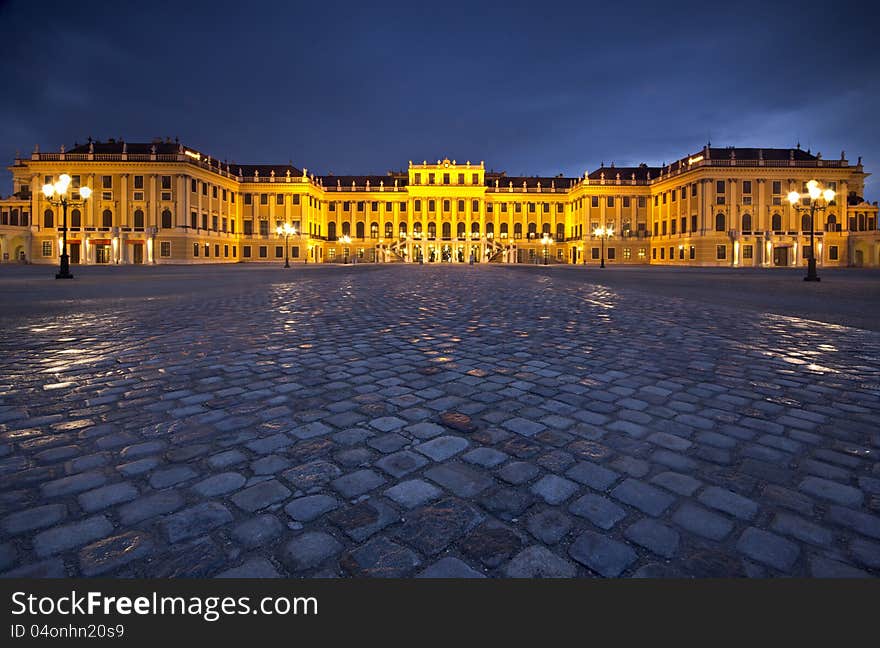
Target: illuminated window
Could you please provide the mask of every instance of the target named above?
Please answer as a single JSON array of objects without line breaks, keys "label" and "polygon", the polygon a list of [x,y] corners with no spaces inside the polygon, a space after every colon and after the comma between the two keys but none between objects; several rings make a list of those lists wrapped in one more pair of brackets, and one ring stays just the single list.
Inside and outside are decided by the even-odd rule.
[{"label": "illuminated window", "polygon": [[52,256],[52,241],[42,241],[42,257],[48,257]]},{"label": "illuminated window", "polygon": [[716,260],[725,260],[727,256],[727,245],[716,245]]},{"label": "illuminated window", "polygon": [[171,243],[168,241],[161,241],[160,244],[160,257],[164,257],[166,258],[171,256]]}]

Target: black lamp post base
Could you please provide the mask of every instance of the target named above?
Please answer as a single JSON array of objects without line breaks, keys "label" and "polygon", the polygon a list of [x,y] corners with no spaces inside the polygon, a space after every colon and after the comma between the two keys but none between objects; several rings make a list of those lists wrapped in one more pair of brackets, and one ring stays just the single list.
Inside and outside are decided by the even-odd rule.
[{"label": "black lamp post base", "polygon": [[818,277],[817,272],[815,260],[811,259],[808,262],[808,269],[807,274],[804,278],[804,281],[808,281],[819,282],[820,280],[819,275]]},{"label": "black lamp post base", "polygon": [[804,281],[819,282],[821,281],[821,278],[817,276],[812,276],[808,275],[804,277]]},{"label": "black lamp post base", "polygon": [[75,277],[69,272],[58,272],[60,273],[56,273],[55,278],[58,279],[72,279]]}]

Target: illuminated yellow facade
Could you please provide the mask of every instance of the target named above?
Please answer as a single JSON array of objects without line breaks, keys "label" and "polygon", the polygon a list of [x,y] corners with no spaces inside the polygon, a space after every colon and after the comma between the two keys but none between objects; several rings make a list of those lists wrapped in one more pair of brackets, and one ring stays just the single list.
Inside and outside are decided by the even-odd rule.
[{"label": "illuminated yellow facade", "polygon": [[[603,167],[578,177],[514,177],[488,170],[483,162],[441,160],[409,164],[407,170],[378,176],[319,176],[289,165],[243,165],[221,162],[169,139],[137,144],[111,140],[76,146],[69,151],[33,154],[12,164],[14,195],[0,200],[0,246],[3,262],[58,263],[64,217],[41,193],[41,187],[66,172],[73,178],[73,187],[90,186],[94,193],[84,206],[68,211],[68,244],[72,264],[232,263],[277,261],[288,253],[292,263],[363,262],[443,263],[578,263],[641,264],[759,267],[804,265],[809,254],[809,215],[791,206],[785,196],[792,190],[802,192],[811,178],[836,191],[836,200],[815,216],[816,257],[820,266],[880,265],[877,206],[862,199],[866,174],[860,160],[853,165],[842,155],[832,161],[799,149],[705,148],[665,166]],[[287,242],[275,230],[286,222],[297,229]],[[598,228],[610,231],[602,252]]]}]

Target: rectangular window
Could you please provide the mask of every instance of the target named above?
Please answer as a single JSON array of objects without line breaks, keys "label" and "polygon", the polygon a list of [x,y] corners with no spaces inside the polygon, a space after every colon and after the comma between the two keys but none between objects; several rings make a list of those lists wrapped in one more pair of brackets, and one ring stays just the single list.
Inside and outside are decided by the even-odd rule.
[{"label": "rectangular window", "polygon": [[656,260],[657,258],[657,248],[652,248],[652,259]]},{"label": "rectangular window", "polygon": [[677,223],[676,219],[672,219],[670,222],[670,234],[675,235],[677,232]]},{"label": "rectangular window", "polygon": [[629,260],[631,257],[631,249],[629,248],[623,248],[622,251],[622,255],[624,260]]},{"label": "rectangular window", "polygon": [[518,203],[514,203],[514,212],[517,213],[521,213],[522,209],[522,203],[516,202]]},{"label": "rectangular window", "polygon": [[631,201],[630,197],[623,197],[623,207],[626,208],[630,208],[631,206]]},{"label": "rectangular window", "polygon": [[407,211],[407,203],[405,202],[400,202],[399,206],[400,208],[400,212],[402,213],[406,213]]},{"label": "rectangular window", "polygon": [[726,256],[727,246],[725,245],[716,245],[716,260],[725,260]]},{"label": "rectangular window", "polygon": [[839,259],[839,255],[838,246],[832,245],[828,247],[829,256],[829,260],[835,261]]},{"label": "rectangular window", "polygon": [[295,193],[292,197],[292,204],[295,205],[300,205],[301,199],[300,195]]},{"label": "rectangular window", "polygon": [[249,236],[253,234],[253,221],[249,219],[243,221],[243,234]]},{"label": "rectangular window", "polygon": [[667,221],[663,220],[661,224],[661,231],[662,235],[666,235],[667,233],[667,227],[668,229]]},{"label": "rectangular window", "polygon": [[752,182],[750,181],[743,181],[742,186],[742,190],[743,194],[751,194],[752,192]]},{"label": "rectangular window", "polygon": [[612,247],[610,247],[606,249],[607,254],[607,258],[610,260],[614,260],[616,257],[616,248]]},{"label": "rectangular window", "polygon": [[501,203],[501,213],[507,213],[507,203]]},{"label": "rectangular window", "polygon": [[357,204],[357,211],[359,212],[363,212],[364,210],[365,202],[363,201],[358,201]]},{"label": "rectangular window", "polygon": [[212,197],[213,199],[217,199],[218,197],[218,187],[216,186],[212,186]]},{"label": "rectangular window", "polygon": [[432,199],[428,201],[428,211],[431,212],[435,212],[436,205],[435,204],[435,200]]},{"label": "rectangular window", "polygon": [[215,257],[219,257],[220,255],[220,246],[219,244],[215,244],[214,249],[214,255]]},{"label": "rectangular window", "polygon": [[198,229],[198,216],[197,212],[191,212],[190,225],[191,229]]},{"label": "rectangular window", "polygon": [[251,246],[244,245],[242,250],[243,252],[243,258],[251,258]]},{"label": "rectangular window", "polygon": [[164,201],[171,201],[172,199],[172,194],[169,190],[169,192],[161,192],[161,200]]},{"label": "rectangular window", "polygon": [[260,196],[260,204],[263,205],[268,205],[268,194],[266,193],[261,193]]},{"label": "rectangular window", "polygon": [[227,201],[227,191],[224,187],[224,189],[222,189],[222,199],[223,201]]},{"label": "rectangular window", "polygon": [[134,189],[143,189],[144,187],[144,176],[140,175],[135,175],[134,178]]},{"label": "rectangular window", "polygon": [[684,260],[685,254],[684,246],[682,245],[683,246],[679,246],[679,260]]},{"label": "rectangular window", "polygon": [[480,209],[480,205],[479,200],[473,200],[472,203],[472,209],[473,213],[479,213]]},{"label": "rectangular window", "polygon": [[223,248],[224,253],[224,257],[227,258],[229,255],[229,246],[227,243]]},{"label": "rectangular window", "polygon": [[207,230],[208,228],[208,215],[206,214],[202,214],[201,217],[201,228]]},{"label": "rectangular window", "polygon": [[716,181],[716,193],[721,194],[725,193],[726,189],[726,185],[725,181],[721,180],[717,180],[719,181]]},{"label": "rectangular window", "polygon": [[266,220],[260,220],[259,223],[259,234],[262,236],[268,236],[269,232],[269,222]]},{"label": "rectangular window", "polygon": [[208,186],[207,183],[202,182],[201,185],[202,190],[201,192],[203,196],[207,196],[207,190]]},{"label": "rectangular window", "polygon": [[599,197],[597,196],[592,196],[591,199],[591,207],[597,208],[599,205]]},{"label": "rectangular window", "polygon": [[665,248],[660,248],[660,258],[661,260],[665,260]]},{"label": "rectangular window", "polygon": [[751,245],[744,245],[743,248],[743,258],[751,260],[753,257],[753,246]]},{"label": "rectangular window", "polygon": [[443,211],[445,212],[449,212],[450,210],[450,201],[448,200],[443,200]]},{"label": "rectangular window", "polygon": [[331,202],[329,203],[328,204],[328,211],[331,212],[336,212],[336,204],[335,202]]},{"label": "rectangular window", "polygon": [[343,204],[343,212],[349,212],[350,210],[350,202],[348,201],[344,201]]},{"label": "rectangular window", "polygon": [[413,184],[416,185],[420,185],[421,183],[421,174],[419,173],[414,173],[413,178]]},{"label": "rectangular window", "polygon": [[197,182],[195,179],[191,179],[191,192],[196,194],[197,190]]},{"label": "rectangular window", "polygon": [[681,224],[681,232],[682,234],[686,233],[687,229],[687,218],[682,216],[680,220]]},{"label": "rectangular window", "polygon": [[460,184],[464,184],[465,182],[465,177],[464,173],[459,173],[457,177],[457,183]]},{"label": "rectangular window", "polygon": [[812,246],[808,245],[803,245],[802,248],[802,258],[805,259],[809,259],[811,256]]},{"label": "rectangular window", "polygon": [[199,256],[200,247],[198,243],[193,243],[193,254],[194,258]]},{"label": "rectangular window", "polygon": [[297,246],[293,246],[292,245],[290,254],[291,258],[295,258],[293,259],[299,258],[299,247]]},{"label": "rectangular window", "polygon": [[450,174],[448,173],[444,173],[443,176],[443,184],[445,185],[449,185],[450,183]]},{"label": "rectangular window", "polygon": [[282,258],[284,255],[284,246],[275,246],[275,257],[278,258]]},{"label": "rectangular window", "polygon": [[434,185],[435,183],[435,173],[429,173],[428,176],[428,184],[430,185]]},{"label": "rectangular window", "polygon": [[664,205],[667,204],[668,196],[668,192],[664,192],[662,195],[662,202]]},{"label": "rectangular window", "polygon": [[52,256],[52,241],[42,241],[42,257],[48,257]]},{"label": "rectangular window", "polygon": [[638,197],[638,202],[637,204],[639,208],[643,208],[646,207],[646,198],[642,196],[643,197]]},{"label": "rectangular window", "polygon": [[259,258],[267,258],[267,246],[259,246],[258,252]]},{"label": "rectangular window", "polygon": [[595,247],[591,248],[591,256],[593,260],[598,260],[600,257],[600,250],[598,247]]},{"label": "rectangular window", "polygon": [[472,176],[472,184],[477,185],[475,184],[479,184],[479,174],[477,173],[473,173]]},{"label": "rectangular window", "polygon": [[693,245],[689,246],[689,259],[694,261],[695,257],[695,247],[696,246]]},{"label": "rectangular window", "polygon": [[695,214],[691,216],[691,229],[690,227],[691,232],[696,232],[698,223],[698,218],[696,214]]},{"label": "rectangular window", "polygon": [[219,219],[218,216],[214,215],[212,217],[212,229],[215,231],[219,230],[218,229],[218,223]]},{"label": "rectangular window", "polygon": [[283,205],[284,203],[284,194],[276,194],[276,205]]},{"label": "rectangular window", "polygon": [[529,203],[528,204],[528,209],[529,213],[535,213],[535,203],[531,202]]},{"label": "rectangular window", "polygon": [[134,192],[133,193],[133,200],[137,202],[144,201],[144,192],[142,191],[136,191]]},{"label": "rectangular window", "polygon": [[167,258],[171,256],[171,243],[168,241],[161,241],[160,244],[160,257],[164,257]]},{"label": "rectangular window", "polygon": [[772,194],[777,195],[781,194],[782,192],[781,185],[781,181],[773,181],[772,184]]},{"label": "rectangular window", "polygon": [[103,177],[102,175],[102,188],[105,189],[112,189],[112,176],[108,175],[104,175]]}]

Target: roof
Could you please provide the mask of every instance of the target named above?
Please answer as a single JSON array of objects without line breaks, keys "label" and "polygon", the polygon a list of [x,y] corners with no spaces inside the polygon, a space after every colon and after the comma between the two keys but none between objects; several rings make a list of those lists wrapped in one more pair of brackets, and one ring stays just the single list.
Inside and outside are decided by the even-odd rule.
[{"label": "roof", "polygon": [[509,176],[504,173],[490,173],[485,173],[485,186],[494,187],[497,180],[499,188],[509,187],[520,188],[524,185],[528,188],[536,188],[539,184],[543,188],[548,188],[554,186],[557,188],[568,188],[574,183],[578,181],[578,178],[566,177],[561,175],[552,177],[542,176]]},{"label": "roof", "polygon": [[344,188],[354,185],[358,187],[366,186],[367,181],[373,187],[379,187],[383,182],[385,187],[393,187],[396,179],[398,188],[408,184],[408,175],[394,174],[390,173],[385,175],[323,175],[318,177],[325,188],[334,187],[340,185]]},{"label": "roof", "polygon": [[148,143],[125,142],[124,140],[110,139],[104,142],[96,140],[82,144],[75,143],[73,148],[66,151],[67,153],[86,154],[90,152],[97,154],[120,154],[124,151],[131,154],[152,154],[152,147],[156,146],[156,154],[173,154],[179,151],[180,143],[167,140],[158,140]]},{"label": "roof", "polygon": [[649,167],[644,163],[636,167],[615,167],[613,164],[608,167],[602,166],[598,169],[590,173],[588,177],[592,180],[597,180],[601,179],[603,173],[606,180],[616,180],[617,174],[620,174],[621,181],[627,181],[632,180],[634,174],[637,181],[644,181],[650,178],[657,178],[661,172],[661,167]]},{"label": "roof", "polygon": [[[787,160],[791,159],[803,161],[812,160],[817,160],[816,156],[799,148],[752,148],[732,147],[720,148],[712,147],[708,149],[710,159],[730,159],[732,152],[736,159],[749,160],[756,160],[760,159],[769,160]],[[704,150],[694,154],[695,155],[705,154],[705,148]]]}]

